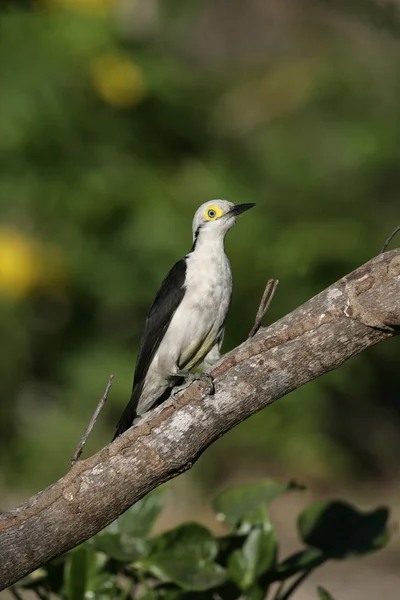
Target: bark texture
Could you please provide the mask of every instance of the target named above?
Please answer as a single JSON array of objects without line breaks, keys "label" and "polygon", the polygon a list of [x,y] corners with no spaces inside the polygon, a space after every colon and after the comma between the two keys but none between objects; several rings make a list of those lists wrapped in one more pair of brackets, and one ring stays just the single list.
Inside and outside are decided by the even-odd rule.
[{"label": "bark texture", "polygon": [[240,422],[302,385],[339,366],[348,359],[369,347],[394,335],[400,328],[400,250],[394,250],[374,258],[268,328],[263,328],[253,337],[225,356],[214,370],[216,389],[215,396],[204,396],[204,384],[194,383],[175,403],[168,402],[149,414],[141,423],[93,456],[74,465],[64,477],[20,506],[0,516],[0,589],[5,588],[41,565],[88,539],[116,518],[131,505],[160,484],[189,469],[209,445]]}]

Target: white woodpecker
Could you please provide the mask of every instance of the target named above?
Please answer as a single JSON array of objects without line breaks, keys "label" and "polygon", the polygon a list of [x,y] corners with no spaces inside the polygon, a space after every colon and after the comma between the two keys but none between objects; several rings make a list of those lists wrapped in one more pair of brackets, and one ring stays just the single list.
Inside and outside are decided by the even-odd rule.
[{"label": "white woodpecker", "polygon": [[[114,439],[128,429],[138,418],[168,397],[172,391],[173,395],[187,387],[196,379],[208,381],[211,394],[213,391],[213,380],[208,371],[219,361],[226,319],[230,304],[232,291],[232,279],[230,263],[225,253],[224,244],[225,235],[234,224],[238,215],[253,207],[253,203],[236,205],[225,200],[214,200],[201,205],[194,215],[193,226],[193,244],[190,252],[175,264],[162,283],[148,314],[145,324],[138,355],[131,398],[117,425]],[[190,370],[203,363],[203,373],[191,373]]]}]

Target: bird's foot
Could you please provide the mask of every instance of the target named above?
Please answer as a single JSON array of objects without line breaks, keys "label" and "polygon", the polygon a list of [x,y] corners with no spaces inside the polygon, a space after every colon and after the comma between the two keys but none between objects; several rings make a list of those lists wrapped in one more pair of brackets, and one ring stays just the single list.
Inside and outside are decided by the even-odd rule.
[{"label": "bird's foot", "polygon": [[183,378],[184,382],[180,385],[176,386],[172,389],[171,395],[173,399],[177,399],[177,394],[187,389],[193,382],[198,381],[202,381],[208,384],[208,394],[213,395],[215,391],[214,384],[214,379],[212,375],[206,372],[197,373],[193,373],[189,371],[179,370],[171,376],[172,380],[176,378]]}]

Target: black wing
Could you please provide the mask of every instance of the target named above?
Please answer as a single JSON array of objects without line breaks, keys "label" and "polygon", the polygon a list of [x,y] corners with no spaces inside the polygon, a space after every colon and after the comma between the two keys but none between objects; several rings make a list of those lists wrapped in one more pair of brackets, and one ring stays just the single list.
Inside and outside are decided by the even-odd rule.
[{"label": "black wing", "polygon": [[147,316],[142,336],[136,365],[132,392],[130,400],[117,426],[116,433],[114,439],[125,431],[131,426],[136,415],[137,406],[148,369],[161,342],[174,314],[183,298],[185,292],[184,287],[186,272],[186,262],[184,258],[175,264],[163,281]]}]

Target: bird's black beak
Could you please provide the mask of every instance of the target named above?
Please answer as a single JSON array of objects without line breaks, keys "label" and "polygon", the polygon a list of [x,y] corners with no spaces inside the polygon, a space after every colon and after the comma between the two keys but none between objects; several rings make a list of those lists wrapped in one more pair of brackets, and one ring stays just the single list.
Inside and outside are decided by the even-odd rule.
[{"label": "bird's black beak", "polygon": [[255,203],[248,203],[246,204],[242,204],[236,205],[230,210],[228,214],[230,215],[237,216],[242,213],[250,209],[255,206]]}]

